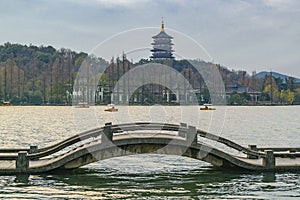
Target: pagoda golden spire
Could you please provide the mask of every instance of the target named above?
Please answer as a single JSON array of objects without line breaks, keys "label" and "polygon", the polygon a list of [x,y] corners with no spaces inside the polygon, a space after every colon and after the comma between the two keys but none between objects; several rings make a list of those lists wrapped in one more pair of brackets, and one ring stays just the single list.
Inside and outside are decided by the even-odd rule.
[{"label": "pagoda golden spire", "polygon": [[162,18],[161,31],[162,32],[164,32],[164,21],[162,16]]}]

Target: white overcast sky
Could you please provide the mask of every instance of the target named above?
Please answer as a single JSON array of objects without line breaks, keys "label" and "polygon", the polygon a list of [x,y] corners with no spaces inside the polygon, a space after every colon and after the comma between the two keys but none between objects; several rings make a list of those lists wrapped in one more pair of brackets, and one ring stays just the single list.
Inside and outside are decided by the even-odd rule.
[{"label": "white overcast sky", "polygon": [[[253,71],[271,70],[295,76],[300,78],[300,0],[294,0],[25,0],[0,0],[0,40],[1,44],[6,42],[38,45],[51,45],[56,48],[70,48],[76,51],[90,52],[101,42],[115,34],[132,29],[147,27],[157,27],[156,33],[160,31],[161,16],[165,18],[165,27],[184,33],[202,45],[214,61],[231,69]],[[151,37],[146,39],[150,49]],[[175,49],[176,51],[176,37],[174,37]]]}]

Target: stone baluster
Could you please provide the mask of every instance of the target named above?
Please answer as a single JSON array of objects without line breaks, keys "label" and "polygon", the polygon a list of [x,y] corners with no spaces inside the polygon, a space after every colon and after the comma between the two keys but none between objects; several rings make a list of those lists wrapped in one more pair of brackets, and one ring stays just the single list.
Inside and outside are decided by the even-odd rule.
[{"label": "stone baluster", "polygon": [[102,144],[107,145],[111,144],[113,139],[112,124],[111,122],[107,123],[106,123],[103,129],[102,142]]},{"label": "stone baluster", "polygon": [[187,124],[185,123],[180,123],[179,130],[178,131],[178,135],[184,138],[186,137]]},{"label": "stone baluster", "polygon": [[[257,151],[257,145],[248,145],[249,149],[253,151]],[[252,155],[247,155],[247,158],[252,159],[258,159],[258,156]]]},{"label": "stone baluster", "polygon": [[188,126],[187,135],[186,133],[187,138],[187,142],[190,144],[195,143],[197,143],[197,132],[196,127],[192,126]]},{"label": "stone baluster", "polygon": [[29,150],[29,154],[37,153],[38,147],[37,145],[31,145]]},{"label": "stone baluster", "polygon": [[29,160],[27,156],[27,154],[28,156],[27,151],[20,151],[19,153],[18,151],[18,156],[16,162],[16,169],[22,172],[26,172],[27,168],[28,170],[29,164]]},{"label": "stone baluster", "polygon": [[267,169],[274,169],[276,164],[275,163],[275,158],[273,150],[266,150],[264,151],[266,155],[266,156],[263,160],[263,166]]}]

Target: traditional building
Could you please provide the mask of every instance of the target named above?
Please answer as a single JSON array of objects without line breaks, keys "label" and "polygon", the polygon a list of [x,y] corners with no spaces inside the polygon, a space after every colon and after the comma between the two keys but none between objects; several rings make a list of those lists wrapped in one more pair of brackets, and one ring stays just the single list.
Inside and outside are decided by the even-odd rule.
[{"label": "traditional building", "polygon": [[167,34],[164,29],[164,22],[162,18],[161,32],[158,34],[152,37],[154,40],[154,42],[150,44],[154,45],[153,46],[153,49],[151,50],[152,54],[153,55],[149,57],[152,59],[158,60],[156,59],[167,60],[174,59],[172,47],[173,43],[172,42],[173,37]]},{"label": "traditional building", "polygon": [[234,85],[230,85],[226,86],[226,92],[227,98],[231,98],[229,97],[234,94],[239,94],[246,93],[250,95],[250,99],[251,98],[249,103],[257,103],[261,94],[261,92],[259,91],[254,90],[254,89],[244,85],[236,84],[232,84]]}]

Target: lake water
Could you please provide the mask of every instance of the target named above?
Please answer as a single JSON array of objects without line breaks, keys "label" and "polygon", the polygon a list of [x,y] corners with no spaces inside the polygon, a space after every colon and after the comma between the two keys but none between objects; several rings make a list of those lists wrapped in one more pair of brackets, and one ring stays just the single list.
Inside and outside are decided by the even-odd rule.
[{"label": "lake water", "polygon": [[[135,199],[300,199],[300,173],[272,173],[226,172],[215,169],[209,164],[195,160],[178,156],[160,155],[137,155],[106,160],[91,164],[69,173],[59,174],[49,174],[22,176],[0,176],[0,199]],[[199,108],[191,106],[181,107],[145,106],[119,107],[119,112],[113,113],[104,112],[104,107],[99,106],[87,108],[59,107],[13,107],[0,107],[0,125],[1,147],[27,147],[31,145],[47,146],[84,130],[103,125],[107,122],[120,123],[140,121],[166,122],[171,123],[187,122],[202,129],[232,140],[242,145],[255,144],[259,146],[294,147],[300,147],[300,106],[270,107],[218,107],[216,111],[203,111],[199,112]]]}]

